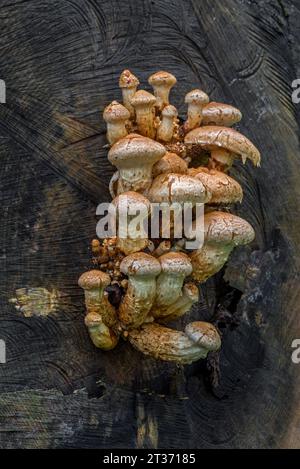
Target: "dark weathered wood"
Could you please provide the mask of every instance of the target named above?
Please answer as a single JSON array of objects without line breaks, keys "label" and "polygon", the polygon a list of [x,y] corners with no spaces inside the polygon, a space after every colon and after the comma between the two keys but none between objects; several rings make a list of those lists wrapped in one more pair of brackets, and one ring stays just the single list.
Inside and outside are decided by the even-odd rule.
[{"label": "dark weathered wood", "polygon": [[[226,448],[297,447],[300,443],[300,415],[297,391],[300,369],[291,362],[291,341],[299,336],[299,244],[300,240],[299,111],[291,102],[291,84],[300,72],[299,26],[300,9],[296,0],[153,1],[113,0],[32,1],[0,0],[1,31],[0,76],[7,83],[7,104],[0,106],[1,200],[1,284],[0,339],[6,339],[8,363],[0,366],[0,447],[52,447],[113,447]],[[90,265],[89,243],[95,232],[97,203],[109,199],[107,185],[113,169],[106,160],[105,131],[101,115],[105,105],[120,94],[117,85],[119,73],[129,67],[146,87],[148,75],[159,68],[175,73],[179,82],[171,98],[184,116],[183,95],[193,87],[202,87],[213,99],[233,103],[245,114],[240,129],[261,149],[263,160],[259,170],[237,164],[233,172],[243,185],[245,194],[242,206],[236,209],[255,226],[257,238],[251,247],[236,251],[225,270],[204,286],[202,302],[182,322],[195,318],[218,320],[221,326],[225,308],[238,327],[225,329],[220,360],[220,378],[217,386],[216,357],[182,368],[143,357],[124,342],[112,352],[104,353],[93,348],[83,323],[84,311],[82,293],[77,286],[78,275]],[[45,288],[56,297],[52,307],[42,289],[40,307],[29,305],[26,315],[10,301],[21,287],[31,296],[34,288]],[[38,311],[50,313],[45,317],[36,316]]]}]

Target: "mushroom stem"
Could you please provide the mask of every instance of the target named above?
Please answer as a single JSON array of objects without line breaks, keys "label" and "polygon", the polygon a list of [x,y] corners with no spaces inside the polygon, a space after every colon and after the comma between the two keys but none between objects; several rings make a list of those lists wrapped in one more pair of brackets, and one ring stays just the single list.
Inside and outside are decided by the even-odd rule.
[{"label": "mushroom stem", "polygon": [[231,253],[235,246],[229,244],[225,245],[206,242],[201,249],[193,251],[190,255],[191,262],[192,262],[193,269],[192,278],[198,282],[204,282],[210,277],[219,272],[227,261]]},{"label": "mushroom stem", "polygon": [[198,89],[194,89],[185,96],[185,103],[188,104],[187,120],[184,124],[184,133],[188,132],[197,127],[201,125],[202,119],[202,115],[203,107],[209,102],[209,98],[207,94],[202,91]]},{"label": "mushroom stem", "polygon": [[157,321],[161,323],[167,323],[176,320],[181,317],[189,311],[194,303],[197,303],[199,300],[199,293],[198,289],[196,285],[192,283],[188,283],[183,286],[182,295],[177,300],[162,311],[159,311],[159,314],[156,315]]},{"label": "mushroom stem", "polygon": [[119,81],[119,85],[122,90],[123,105],[127,108],[130,113],[130,116],[133,120],[135,113],[134,109],[131,103],[131,100],[135,93],[136,93],[137,87],[139,85],[139,81],[136,76],[132,74],[129,70],[124,70],[121,75]]},{"label": "mushroom stem", "polygon": [[169,95],[171,88],[175,85],[177,81],[175,77],[171,74],[163,71],[159,71],[149,77],[148,82],[153,88],[154,94],[156,98],[156,106],[158,109],[160,111],[169,104]]},{"label": "mushroom stem", "polygon": [[116,101],[113,101],[110,105],[105,108],[103,115],[103,117],[107,125],[107,139],[110,144],[113,144],[119,140],[127,135],[126,123],[130,116],[129,111],[123,106]]},{"label": "mushroom stem", "polygon": [[154,105],[157,99],[153,95],[143,90],[138,90],[131,99],[131,103],[135,110],[136,116],[136,120],[138,131],[141,135],[154,139],[156,132],[154,121],[155,116],[154,113]]},{"label": "mushroom stem", "polygon": [[158,127],[157,132],[157,140],[167,143],[171,141],[173,137],[174,131],[175,122],[178,114],[176,109],[173,105],[168,105],[162,110],[161,119],[161,121]]},{"label": "mushroom stem", "polygon": [[164,254],[170,251],[171,249],[171,241],[169,240],[163,240],[153,252],[152,255],[155,257],[159,257]]},{"label": "mushroom stem", "polygon": [[211,151],[211,157],[209,161],[208,166],[210,169],[214,169],[225,172],[229,171],[233,164],[234,160],[234,155],[230,153],[230,152],[226,150],[221,148],[218,148]]},{"label": "mushroom stem", "polygon": [[135,348],[146,355],[162,360],[175,362],[179,364],[189,364],[202,358],[205,358],[210,351],[214,351],[219,349],[221,345],[221,339],[215,327],[211,324],[203,322],[193,322],[186,327],[184,332],[179,331],[161,326],[155,323],[148,324],[144,324],[140,329],[136,329],[129,331],[129,341]]},{"label": "mushroom stem", "polygon": [[94,345],[98,348],[100,348],[106,351],[113,349],[117,345],[118,341],[118,337],[113,330],[106,326],[103,321],[101,315],[94,312],[89,312],[85,318],[85,324],[88,329],[90,337]]}]

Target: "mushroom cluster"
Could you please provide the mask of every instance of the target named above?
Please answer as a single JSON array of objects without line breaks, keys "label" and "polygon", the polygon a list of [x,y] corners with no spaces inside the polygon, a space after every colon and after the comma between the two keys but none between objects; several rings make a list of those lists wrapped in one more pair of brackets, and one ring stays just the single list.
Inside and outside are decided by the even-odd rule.
[{"label": "mushroom cluster", "polygon": [[103,117],[107,125],[107,139],[110,146],[107,159],[117,169],[110,182],[110,189],[116,213],[126,218],[129,228],[130,222],[129,207],[144,208],[140,223],[149,220],[152,203],[175,204],[182,206],[188,202],[194,210],[197,204],[204,204],[203,242],[198,248],[191,251],[187,249],[187,241],[194,240],[196,227],[191,224],[190,230],[180,240],[175,235],[176,221],[170,217],[169,226],[161,228],[156,237],[148,237],[147,231],[137,236],[134,230],[128,229],[127,235],[102,240],[94,239],[92,245],[94,269],[83,274],[79,280],[79,285],[84,289],[87,314],[85,322],[94,345],[104,350],[114,349],[121,338],[128,341],[141,352],[157,359],[187,364],[206,357],[209,352],[218,350],[221,345],[220,333],[212,324],[198,321],[188,324],[182,332],[165,325],[185,315],[199,299],[199,284],[221,270],[234,248],[251,242],[256,235],[249,222],[229,212],[231,205],[242,201],[243,194],[242,187],[228,173],[235,159],[240,158],[244,164],[249,158],[256,167],[260,162],[260,153],[250,140],[231,127],[242,119],[241,112],[233,106],[210,101],[208,95],[199,89],[192,90],[186,95],[187,117],[182,122],[176,109],[169,101],[170,92],[177,79],[168,72],[160,71],[150,76],[148,81],[154,92],[138,89],[139,81],[128,69],[121,73],[119,83],[122,93],[122,103],[114,101],[105,108]]}]

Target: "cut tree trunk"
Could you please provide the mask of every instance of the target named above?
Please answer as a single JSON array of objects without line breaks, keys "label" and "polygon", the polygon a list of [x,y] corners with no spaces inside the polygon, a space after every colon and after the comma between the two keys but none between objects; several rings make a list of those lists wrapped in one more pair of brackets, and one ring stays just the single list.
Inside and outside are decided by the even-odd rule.
[{"label": "cut tree trunk", "polygon": [[[1,31],[0,78],[7,83],[7,103],[0,105],[1,199],[1,286],[0,339],[6,342],[7,364],[0,364],[0,448],[7,448],[255,448],[296,447],[300,445],[299,365],[291,363],[292,341],[300,336],[299,246],[300,240],[299,106],[292,104],[292,83],[300,74],[300,45],[296,42],[299,36],[300,8],[296,0],[153,1],[113,0],[32,1],[2,0],[0,5]],[[147,77],[159,69],[175,74],[179,82],[172,92],[172,101],[184,118],[184,94],[199,86],[214,100],[231,103],[242,110],[244,117],[239,129],[255,143],[262,153],[261,169],[236,164],[232,173],[244,187],[244,201],[235,211],[255,226],[256,240],[250,247],[237,249],[223,271],[203,285],[201,302],[177,326],[182,327],[194,318],[215,321],[224,333],[221,354],[183,368],[146,358],[124,341],[112,352],[103,352],[93,347],[84,324],[83,294],[77,285],[78,276],[91,266],[89,244],[95,233],[97,203],[110,200],[108,182],[115,169],[108,164],[104,124],[101,115],[105,106],[114,99],[121,99],[118,78],[124,68],[130,68],[147,88]]]}]

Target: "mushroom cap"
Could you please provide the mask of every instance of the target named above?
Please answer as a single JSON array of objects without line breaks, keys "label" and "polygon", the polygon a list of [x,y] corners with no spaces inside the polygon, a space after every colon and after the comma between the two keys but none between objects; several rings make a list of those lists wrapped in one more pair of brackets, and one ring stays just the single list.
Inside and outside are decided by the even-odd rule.
[{"label": "mushroom cap", "polygon": [[135,88],[139,85],[139,81],[137,77],[129,70],[127,69],[122,72],[119,79],[119,87],[122,88]]},{"label": "mushroom cap", "polygon": [[120,270],[123,274],[131,276],[157,276],[161,272],[161,268],[160,263],[156,258],[150,255],[143,252],[137,252],[139,253],[134,253],[127,256],[123,259],[120,265]]},{"label": "mushroom cap", "polygon": [[150,76],[148,80],[148,82],[151,86],[160,85],[166,85],[173,86],[176,84],[177,80],[175,76],[168,72],[164,71],[158,71]]},{"label": "mushroom cap", "polygon": [[186,135],[184,140],[186,145],[199,145],[203,148],[209,150],[219,149],[222,148],[237,156],[242,158],[244,163],[248,157],[255,165],[260,165],[260,153],[250,140],[235,130],[234,129],[220,126],[202,126],[204,127],[199,127],[191,131]]},{"label": "mushroom cap", "polygon": [[162,174],[171,173],[182,174],[186,174],[188,170],[187,163],[180,157],[176,154],[171,152],[167,152],[153,167],[153,177],[159,176],[157,175]]},{"label": "mushroom cap", "polygon": [[210,201],[211,194],[206,189],[200,180],[194,177],[188,175],[182,174],[168,173],[170,174],[161,174],[155,178],[150,189],[149,190],[148,197],[151,202],[161,203],[159,202],[174,203],[178,202],[181,203],[189,202],[194,203],[204,203]]},{"label": "mushroom cap", "polygon": [[202,125],[209,125],[224,126],[229,127],[239,122],[242,118],[242,114],[239,109],[228,104],[221,103],[215,102],[211,102],[204,106],[202,113]]},{"label": "mushroom cap", "polygon": [[227,212],[214,211],[204,215],[204,221],[205,240],[217,243],[239,245],[247,244],[253,241],[255,237],[255,233],[253,227],[245,220],[237,216]]},{"label": "mushroom cap", "polygon": [[84,321],[86,326],[89,327],[101,325],[103,324],[102,318],[99,314],[94,312],[90,312],[90,313],[86,315]]},{"label": "mushroom cap", "polygon": [[178,116],[178,112],[175,106],[168,104],[170,105],[165,106],[160,114],[164,117],[168,117],[173,118]]},{"label": "mushroom cap", "polygon": [[207,94],[201,90],[199,89],[195,89],[186,94],[185,99],[185,103],[188,104],[199,104],[203,105],[209,103],[209,98]]},{"label": "mushroom cap", "polygon": [[159,143],[149,138],[133,133],[121,139],[113,145],[108,154],[108,158],[111,163],[118,167],[119,165],[124,166],[132,167],[134,161],[140,165],[153,164],[163,157],[166,152],[165,147]]},{"label": "mushroom cap", "polygon": [[165,273],[183,276],[186,277],[192,273],[192,265],[189,257],[185,253],[177,252],[169,252],[163,255],[158,258],[161,265],[161,272]]},{"label": "mushroom cap", "polygon": [[115,122],[129,119],[130,115],[130,114],[126,107],[125,107],[116,101],[114,101],[108,105],[104,110],[103,114],[103,118],[106,122],[110,123],[111,122]]},{"label": "mushroom cap", "polygon": [[115,205],[118,211],[119,210],[121,209],[128,210],[129,206],[130,208],[134,207],[137,210],[143,210],[145,207],[149,213],[150,212],[151,206],[149,201],[146,197],[139,193],[132,191],[128,191],[119,195],[113,199],[111,203]]},{"label": "mushroom cap", "polygon": [[133,96],[130,100],[130,103],[135,107],[151,105],[154,105],[156,102],[156,97],[152,94],[144,90],[138,90]]},{"label": "mushroom cap", "polygon": [[238,202],[242,202],[241,201],[243,197],[243,192],[242,188],[238,182],[232,178],[227,174],[223,172],[212,169],[210,170],[205,167],[200,167],[196,168],[191,168],[188,170],[188,174],[199,179],[211,194],[210,204],[229,204]]},{"label": "mushroom cap", "polygon": [[219,349],[221,345],[221,339],[219,334],[216,328],[212,324],[205,322],[200,321],[196,321],[189,324],[185,327],[185,333],[189,338],[191,340],[196,344],[210,351],[215,351]]},{"label": "mushroom cap", "polygon": [[199,292],[198,288],[194,283],[190,282],[187,282],[183,287],[183,294],[188,298],[194,303],[198,302],[199,300]]},{"label": "mushroom cap", "polygon": [[91,270],[86,272],[81,275],[78,281],[78,285],[82,288],[86,290],[105,287],[109,285],[111,282],[110,276],[106,273],[99,270]]}]

